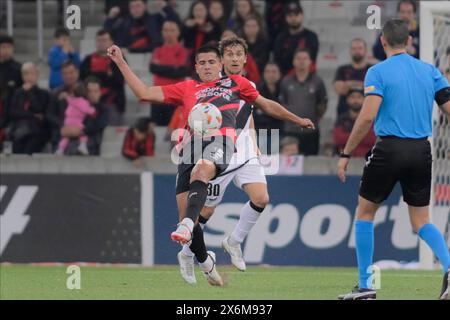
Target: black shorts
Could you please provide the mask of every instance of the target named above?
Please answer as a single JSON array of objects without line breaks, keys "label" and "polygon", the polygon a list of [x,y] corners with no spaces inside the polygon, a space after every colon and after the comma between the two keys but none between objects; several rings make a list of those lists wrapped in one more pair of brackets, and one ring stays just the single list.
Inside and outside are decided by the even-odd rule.
[{"label": "black shorts", "polygon": [[[232,156],[235,151],[235,146],[233,141],[231,138],[224,136],[211,137],[211,140],[191,140],[191,143],[184,147],[180,154],[181,162],[178,166],[178,170],[176,180],[176,194],[183,193],[189,191],[190,185],[191,172],[199,159],[205,159],[214,163],[216,167],[216,175],[212,180],[227,170]],[[194,145],[196,141],[201,148],[198,151]]]},{"label": "black shorts", "polygon": [[432,166],[432,160],[431,147],[429,142],[426,138],[420,139],[405,139],[394,137],[380,137],[372,150],[368,155],[361,182],[359,195],[365,199],[378,204],[382,202],[389,196],[398,180],[401,184],[404,200],[408,205],[419,207],[428,206],[430,201]]}]

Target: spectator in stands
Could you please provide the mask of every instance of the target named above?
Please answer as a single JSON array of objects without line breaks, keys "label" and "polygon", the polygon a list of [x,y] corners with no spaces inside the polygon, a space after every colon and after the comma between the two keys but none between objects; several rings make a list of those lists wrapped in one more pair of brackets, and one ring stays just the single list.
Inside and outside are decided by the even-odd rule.
[{"label": "spectator in stands", "polygon": [[98,30],[96,37],[96,52],[86,57],[81,65],[80,72],[81,79],[84,80],[91,76],[98,78],[101,82],[102,86],[102,97],[101,101],[110,108],[110,116],[109,120],[111,125],[121,125],[124,112],[125,112],[125,88],[123,75],[117,67],[107,55],[107,49],[113,45],[113,42],[110,33],[106,30]]},{"label": "spectator in stands", "polygon": [[191,65],[194,66],[194,54],[202,45],[212,42],[218,42],[221,36],[221,29],[217,24],[210,19],[206,4],[202,1],[194,1],[191,6],[188,19],[185,21],[183,31],[184,44],[186,48],[190,50],[191,61]]},{"label": "spectator in stands", "polygon": [[[397,17],[407,22],[409,26],[410,35],[412,38],[412,43],[409,43],[407,47],[407,52],[411,55],[417,58],[420,58],[420,35],[419,24],[416,18],[417,9],[417,5],[416,1],[410,0],[400,0],[397,5]],[[377,59],[381,61],[386,59],[386,55],[383,47],[381,43],[380,36],[373,46],[373,56]]]},{"label": "spectator in stands", "polygon": [[221,36],[221,40],[226,39],[224,38],[238,37],[237,33],[233,30],[228,28],[223,31]]},{"label": "spectator in stands", "polygon": [[304,16],[302,7],[296,2],[289,2],[285,7],[285,16],[287,27],[278,36],[275,41],[274,50],[274,57],[281,69],[283,76],[289,73],[292,69],[292,63],[294,54],[297,49],[306,49],[310,52],[312,61],[311,67],[311,71],[315,72],[315,65],[319,49],[319,41],[316,33],[304,27],[303,24]]},{"label": "spectator in stands", "polygon": [[243,37],[246,41],[250,52],[256,63],[261,74],[263,72],[264,68],[268,61],[270,56],[270,45],[269,41],[261,24],[261,20],[253,16],[249,16],[244,22],[243,31]]},{"label": "spectator in stands", "polygon": [[165,1],[157,1],[156,4],[160,7],[160,12],[152,14],[148,12],[146,0],[129,0],[129,14],[125,15],[121,17],[116,9],[110,14],[104,24],[104,28],[110,31],[114,40],[120,47],[125,48],[134,53],[139,53],[152,52],[154,48],[158,46],[162,43],[160,34],[162,25],[165,20],[170,20],[179,21],[179,17],[175,10]]},{"label": "spectator in stands", "polygon": [[227,18],[227,23],[226,27],[228,27],[228,20],[232,14],[235,4],[235,0],[204,0],[203,2],[207,5],[208,9],[210,7],[212,3],[216,1],[221,3],[223,8],[225,18],[226,16]]},{"label": "spectator in stands", "polygon": [[[276,63],[271,62],[266,65],[264,70],[263,77],[263,82],[259,84],[257,88],[261,95],[271,100],[279,102],[280,89],[281,73],[279,68]],[[256,129],[282,129],[283,123],[282,121],[271,117],[267,115],[259,108],[255,108],[253,115]]]},{"label": "spectator in stands", "polygon": [[62,28],[58,28],[55,32],[55,43],[50,49],[48,55],[48,63],[50,67],[50,71],[49,86],[52,90],[62,85],[63,83],[61,71],[62,64],[68,60],[73,61],[76,66],[79,67],[81,62],[79,54],[75,50],[70,39],[70,34],[68,30]]},{"label": "spectator in stands", "polygon": [[2,96],[2,92],[0,89],[0,152],[4,151],[3,150],[3,144],[6,139],[6,112],[4,102]]},{"label": "spectator in stands", "polygon": [[318,76],[310,72],[310,68],[312,61],[309,51],[302,49],[298,49],[294,55],[293,63],[295,72],[283,80],[281,84],[280,100],[287,109],[298,116],[308,118],[315,123],[315,130],[303,130],[289,123],[284,123],[284,128],[286,136],[293,136],[299,139],[300,144],[299,148],[302,154],[307,155],[317,155],[319,151],[319,143],[320,139],[319,122],[326,110],[328,101],[326,89],[323,80]]},{"label": "spectator in stands", "polygon": [[210,1],[208,9],[210,17],[213,22],[219,26],[221,32],[223,32],[228,26],[228,16],[226,15],[224,6],[221,0],[213,0],[211,1]]},{"label": "spectator in stands", "polygon": [[300,153],[299,146],[299,142],[297,138],[288,136],[280,140],[280,156],[290,157],[291,156],[299,155]]},{"label": "spectator in stands", "polygon": [[[284,29],[286,24],[285,17],[285,13],[284,9],[285,5],[289,5],[289,3],[286,3],[286,0],[265,0],[265,20],[267,28],[268,36],[269,39],[276,39],[279,33]],[[300,0],[292,0],[288,2],[295,2],[300,6]],[[271,46],[273,43],[271,40]]]},{"label": "spectator in stands", "polygon": [[109,107],[101,102],[101,84],[100,80],[94,77],[88,77],[84,82],[86,87],[88,100],[90,104],[96,111],[96,117],[86,117],[84,121],[84,130],[82,130],[81,126],[72,126],[70,127],[66,126],[61,129],[61,136],[71,140],[68,148],[65,154],[72,155],[78,154],[79,140],[80,136],[84,133],[88,138],[87,147],[89,154],[95,156],[100,155],[100,149],[103,137],[103,133],[108,124]]},{"label": "spectator in stands", "polygon": [[[346,144],[352,130],[355,122],[361,110],[364,99],[364,94],[363,89],[358,89],[354,88],[349,91],[346,98],[348,109],[347,113],[341,117],[333,131],[333,135],[336,148],[335,152],[338,153],[342,151]],[[376,141],[376,137],[372,129],[358,147],[353,151],[352,156],[357,157],[365,157],[374,145]]]},{"label": "spectator in stands", "polygon": [[[184,80],[189,75],[190,69],[190,59],[188,50],[182,46],[179,41],[180,33],[180,27],[175,21],[166,21],[163,26],[162,35],[164,43],[163,45],[155,49],[150,65],[150,72],[153,73],[153,84],[156,86],[160,86],[177,83]],[[169,123],[175,108],[175,106],[160,105],[153,104],[151,117],[158,126],[167,126]]]},{"label": "spectator in stands", "polygon": [[0,89],[3,99],[5,110],[5,126],[7,121],[9,111],[7,110],[11,103],[12,98],[15,90],[21,87],[23,83],[22,79],[21,70],[21,64],[14,60],[13,56],[14,52],[14,42],[13,38],[7,35],[0,35]]},{"label": "spectator in stands", "polygon": [[[78,83],[73,90],[73,96],[67,98],[68,105],[65,113],[64,124],[62,131],[73,126],[77,130],[81,131],[79,138],[79,145],[78,150],[81,155],[90,155],[87,146],[88,137],[84,134],[84,125],[83,123],[86,117],[96,117],[96,110],[92,107],[87,99],[87,94],[85,85],[82,83]],[[64,154],[70,142],[69,138],[63,136],[60,140],[56,154],[60,155]]]},{"label": "spectator in stands", "polygon": [[53,90],[50,108],[47,113],[47,119],[51,128],[51,133],[52,151],[56,151],[56,149],[60,139],[60,131],[63,126],[63,124],[69,96],[73,96],[74,90],[79,81],[79,70],[73,61],[69,60],[62,64],[61,70],[63,81],[63,85]]},{"label": "spectator in stands", "polygon": [[108,17],[109,18],[122,17],[128,14],[129,14],[128,7],[128,1],[118,0],[105,0],[105,13]]},{"label": "spectator in stands", "polygon": [[139,157],[146,156],[153,156],[154,154],[155,136],[153,128],[154,126],[150,118],[139,118],[133,127],[128,130],[125,136],[122,149],[122,155],[126,158],[132,161],[135,166],[139,168],[143,165],[142,161]]},{"label": "spectator in stands", "polygon": [[102,94],[101,89],[101,81],[93,77],[88,77],[85,81],[87,92],[87,96],[88,100],[91,105],[96,111],[96,117],[87,117],[84,122],[84,131],[88,138],[88,142],[87,146],[90,155],[94,155],[95,156],[100,155],[100,149],[103,138],[103,133],[108,125],[109,121],[110,108],[108,106],[101,102],[101,98]]},{"label": "spectator in stands", "polygon": [[49,137],[45,116],[50,100],[49,93],[45,90],[39,88],[37,84],[38,80],[38,68],[31,62],[27,62],[22,67],[22,73],[23,83],[22,87],[15,91],[11,102],[10,111],[11,122],[10,139],[13,143],[13,153],[20,154],[32,154],[41,152]]},{"label": "spectator in stands", "polygon": [[[261,82],[261,75],[255,60],[250,52],[247,52],[247,60],[244,69],[243,75],[249,80],[257,84]],[[231,29],[227,29],[222,33],[221,40],[222,40],[226,38],[237,37],[238,37],[236,33],[232,30]]]},{"label": "spectator in stands", "polygon": [[351,63],[339,67],[336,72],[334,82],[334,89],[339,98],[337,110],[337,119],[348,111],[346,107],[346,97],[351,88],[363,88],[364,84],[364,80],[367,70],[372,66],[367,61],[367,43],[362,39],[356,38],[352,40],[350,48]]},{"label": "spectator in stands", "polygon": [[243,35],[243,29],[245,21],[248,17],[252,16],[259,20],[259,22],[262,26],[263,21],[262,17],[256,9],[254,4],[252,0],[235,0],[234,13],[232,18],[229,22],[228,27],[233,29],[239,36]]}]

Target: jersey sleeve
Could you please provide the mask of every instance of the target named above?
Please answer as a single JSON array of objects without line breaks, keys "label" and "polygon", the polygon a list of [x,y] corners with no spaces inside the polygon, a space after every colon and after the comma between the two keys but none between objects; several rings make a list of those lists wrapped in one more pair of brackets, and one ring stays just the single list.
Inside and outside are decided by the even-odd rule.
[{"label": "jersey sleeve", "polygon": [[365,96],[372,95],[377,95],[383,97],[384,97],[384,87],[383,82],[377,70],[373,68],[370,68],[367,73],[365,78],[364,85],[364,94]]},{"label": "jersey sleeve", "polygon": [[450,87],[449,83],[443,74],[435,67],[433,67],[434,90],[436,94],[437,92],[448,87]]},{"label": "jersey sleeve", "polygon": [[189,81],[184,81],[176,84],[163,86],[161,87],[164,95],[164,103],[166,104],[183,105],[183,98],[184,98],[188,82]]},{"label": "jersey sleeve", "polygon": [[258,97],[260,94],[259,92],[249,80],[241,76],[238,77],[234,79],[238,83],[240,91],[240,98],[248,103],[252,104]]}]

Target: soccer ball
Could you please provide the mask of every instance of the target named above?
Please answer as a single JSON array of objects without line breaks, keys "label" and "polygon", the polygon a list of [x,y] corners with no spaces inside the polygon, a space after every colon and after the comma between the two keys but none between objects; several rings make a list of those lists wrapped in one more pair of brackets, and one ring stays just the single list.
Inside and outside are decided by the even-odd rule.
[{"label": "soccer ball", "polygon": [[222,116],[220,110],[214,105],[210,103],[199,103],[194,106],[189,115],[188,123],[190,127],[195,133],[199,135],[206,136],[210,135],[216,131],[221,127],[222,123]]}]

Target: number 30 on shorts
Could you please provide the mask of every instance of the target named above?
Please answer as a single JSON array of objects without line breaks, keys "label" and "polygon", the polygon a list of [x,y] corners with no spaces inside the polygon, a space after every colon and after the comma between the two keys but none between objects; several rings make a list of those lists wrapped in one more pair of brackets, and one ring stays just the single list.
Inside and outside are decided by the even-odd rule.
[{"label": "number 30 on shorts", "polygon": [[209,183],[207,188],[208,196],[219,196],[220,192],[220,186],[221,185],[217,184],[212,185],[214,184]]}]

